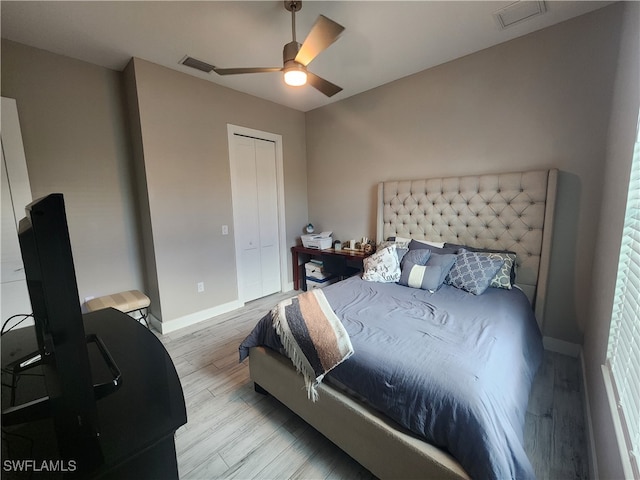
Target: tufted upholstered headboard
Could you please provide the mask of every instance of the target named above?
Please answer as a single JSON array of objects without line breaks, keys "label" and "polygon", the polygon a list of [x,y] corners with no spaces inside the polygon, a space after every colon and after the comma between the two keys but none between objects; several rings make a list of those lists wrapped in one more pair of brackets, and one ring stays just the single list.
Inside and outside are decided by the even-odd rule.
[{"label": "tufted upholstered headboard", "polygon": [[478,247],[514,251],[517,255],[517,284],[526,293],[534,308],[539,325],[543,325],[543,313],[550,256],[550,250],[558,171],[553,169],[536,171],[399,181],[389,181],[378,184],[377,243],[395,236],[453,243]]}]

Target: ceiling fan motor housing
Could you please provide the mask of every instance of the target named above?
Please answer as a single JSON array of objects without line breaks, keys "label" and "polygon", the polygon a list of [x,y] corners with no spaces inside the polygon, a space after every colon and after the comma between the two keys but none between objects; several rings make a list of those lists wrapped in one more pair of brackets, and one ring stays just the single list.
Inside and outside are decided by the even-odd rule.
[{"label": "ceiling fan motor housing", "polygon": [[283,62],[286,66],[287,62],[294,61],[302,45],[296,41],[293,41],[286,44],[283,49]]},{"label": "ceiling fan motor housing", "polygon": [[297,54],[301,46],[298,42],[292,41],[284,46],[283,53],[283,69],[285,81],[288,85],[295,86],[304,85],[307,81],[307,68],[302,64],[295,60]]}]

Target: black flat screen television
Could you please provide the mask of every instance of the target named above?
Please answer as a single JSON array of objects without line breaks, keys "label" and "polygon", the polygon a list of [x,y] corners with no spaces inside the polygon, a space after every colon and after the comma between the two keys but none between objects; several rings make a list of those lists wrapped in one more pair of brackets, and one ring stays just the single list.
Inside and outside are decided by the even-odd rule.
[{"label": "black flat screen television", "polygon": [[91,370],[68,228],[63,194],[55,193],[35,201],[26,207],[26,217],[20,221],[18,235],[33,314],[40,361],[36,363],[41,366],[48,396],[23,405],[16,406],[2,413],[3,424],[22,423],[48,416],[53,419],[60,458],[76,460],[80,469],[91,469],[102,462],[97,440],[99,435],[98,415]]}]

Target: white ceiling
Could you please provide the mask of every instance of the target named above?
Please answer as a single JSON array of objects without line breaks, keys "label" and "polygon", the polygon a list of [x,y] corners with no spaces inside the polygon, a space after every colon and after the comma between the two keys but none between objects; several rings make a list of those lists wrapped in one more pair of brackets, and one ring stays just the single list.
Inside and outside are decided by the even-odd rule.
[{"label": "white ceiling", "polygon": [[132,57],[137,57],[302,111],[307,111],[348,97],[392,81],[602,7],[612,2],[584,1],[546,1],[546,14],[504,29],[499,28],[493,14],[513,1],[303,1],[302,9],[296,16],[297,41],[302,42],[320,13],[346,27],[340,39],[309,64],[309,70],[345,89],[330,99],[309,86],[285,87],[280,72],[221,77],[214,73],[206,74],[179,64],[185,54],[220,67],[282,67],[282,47],[291,40],[291,14],[285,10],[282,1],[109,1],[2,1],[1,5],[1,33],[4,38],[120,71]]}]

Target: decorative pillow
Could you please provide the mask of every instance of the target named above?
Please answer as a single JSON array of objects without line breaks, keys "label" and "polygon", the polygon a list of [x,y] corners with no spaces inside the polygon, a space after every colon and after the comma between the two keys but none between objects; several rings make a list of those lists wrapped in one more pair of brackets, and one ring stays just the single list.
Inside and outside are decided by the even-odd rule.
[{"label": "decorative pillow", "polygon": [[393,237],[396,244],[400,245],[405,248],[407,248],[411,240],[411,238],[407,238],[398,236],[394,237]]},{"label": "decorative pillow", "polygon": [[456,244],[449,243],[445,243],[445,248],[449,248],[457,250],[462,249],[474,252],[491,253],[496,253],[513,255],[514,261],[513,259],[510,274],[510,283],[512,286],[515,284],[516,276],[516,253],[512,251],[495,249],[482,248]]},{"label": "decorative pillow", "polygon": [[445,246],[445,242],[437,242],[426,240],[416,239],[412,239],[416,242],[435,247],[439,248],[443,248]]},{"label": "decorative pillow", "polygon": [[455,254],[458,248],[448,248],[445,244],[445,247],[441,248],[434,246],[415,240],[411,240],[408,246],[409,250],[424,249],[428,249],[432,251],[432,253],[445,254]]},{"label": "decorative pillow", "polygon": [[395,241],[395,237],[389,237],[388,241],[381,242],[377,247],[377,252],[389,246],[394,245],[396,246],[396,252],[398,257],[398,261],[401,262],[404,256],[408,251],[408,242],[399,242]]},{"label": "decorative pillow", "polygon": [[409,251],[408,248],[407,248],[396,246],[396,251],[398,258],[399,263],[401,263],[404,257],[408,252]]},{"label": "decorative pillow", "polygon": [[411,239],[409,238],[400,237],[396,236],[397,237],[388,237],[387,242],[394,243],[399,247],[404,248],[408,248],[408,244],[410,243]]},{"label": "decorative pillow", "polygon": [[443,266],[435,266],[419,265],[407,260],[405,260],[401,273],[399,284],[414,288],[418,288],[429,291],[433,293],[439,288],[443,281],[446,274],[443,270]]},{"label": "decorative pillow", "polygon": [[516,253],[491,253],[477,252],[494,259],[499,259],[504,261],[503,266],[498,271],[491,281],[490,287],[495,288],[511,289],[513,285],[511,277],[513,271],[515,273],[515,267]]},{"label": "decorative pillow", "polygon": [[407,252],[401,260],[401,268],[403,268],[405,262],[410,262],[417,265],[426,265],[431,253],[430,249],[420,249],[416,250],[412,250]]},{"label": "decorative pillow", "polygon": [[437,267],[441,268],[441,277],[439,278],[438,287],[444,282],[447,275],[456,261],[457,256],[453,254],[443,254],[431,253],[431,254],[425,266],[432,267]]},{"label": "decorative pillow", "polygon": [[476,295],[482,294],[489,286],[493,278],[504,264],[504,260],[490,258],[485,254],[478,252],[471,252],[461,248],[454,264],[445,280],[446,283]]},{"label": "decorative pillow", "polygon": [[381,282],[385,283],[396,282],[400,279],[401,272],[395,243],[383,249],[364,259],[363,263],[364,267],[363,280]]}]

